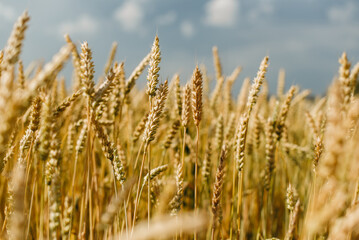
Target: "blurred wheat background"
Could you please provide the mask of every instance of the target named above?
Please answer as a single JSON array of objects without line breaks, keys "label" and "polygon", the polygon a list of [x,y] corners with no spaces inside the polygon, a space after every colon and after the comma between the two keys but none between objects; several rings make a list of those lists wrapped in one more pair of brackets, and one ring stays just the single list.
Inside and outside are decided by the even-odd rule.
[{"label": "blurred wheat background", "polygon": [[[79,42],[72,40],[73,23],[63,27],[62,45],[53,56],[44,62],[38,61],[35,54],[30,60],[24,60],[25,48],[31,48],[33,39],[26,39],[32,28],[30,13],[26,10],[16,19],[0,54],[0,228],[0,237],[6,239],[290,239],[359,239],[359,156],[358,139],[359,110],[358,85],[359,63],[353,62],[351,56],[356,54],[357,46],[339,41],[332,45],[351,46],[348,52],[342,52],[334,57],[335,67],[322,69],[320,62],[307,61],[320,72],[325,71],[323,75],[308,71],[317,77],[330,75],[330,80],[320,82],[320,90],[313,85],[314,92],[302,87],[301,74],[291,81],[284,69],[276,69],[275,79],[269,74],[272,58],[264,50],[259,61],[245,60],[257,68],[250,73],[253,77],[244,77],[241,63],[229,61],[230,71],[225,71],[227,61],[222,59],[222,49],[215,44],[208,49],[211,59],[208,64],[193,57],[179,60],[162,54],[162,30],[158,30],[138,57],[130,54],[123,56],[119,50],[122,43],[112,42],[105,48],[93,46],[84,39]],[[204,20],[209,26],[235,28],[239,10],[228,13],[234,15],[221,18],[212,11],[240,7],[242,3],[230,0],[221,2],[213,0],[204,4],[208,19]],[[356,11],[354,3],[348,2],[333,10],[330,16],[338,20],[339,10]],[[132,10],[139,6],[146,6],[147,1],[124,1],[124,6]],[[93,57],[95,51],[108,56],[101,62]],[[126,32],[140,27],[133,22],[123,27]],[[116,16],[121,20],[127,13],[119,7]],[[166,68],[165,61],[186,73]],[[7,7],[5,16],[11,19],[11,8]],[[83,28],[91,21],[85,18]],[[302,70],[306,64],[294,66]],[[132,67],[127,61],[137,62]]]}]

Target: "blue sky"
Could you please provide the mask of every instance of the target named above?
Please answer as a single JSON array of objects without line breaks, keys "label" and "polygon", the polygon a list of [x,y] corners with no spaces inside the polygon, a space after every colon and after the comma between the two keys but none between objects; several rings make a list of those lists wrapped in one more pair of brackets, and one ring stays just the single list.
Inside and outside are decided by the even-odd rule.
[{"label": "blue sky", "polygon": [[[303,89],[309,88],[315,93],[324,93],[337,72],[339,57],[343,51],[347,51],[349,59],[354,65],[359,59],[359,1],[351,0],[190,0],[64,0],[60,1],[40,0],[0,1],[0,47],[5,45],[14,21],[26,8],[31,16],[30,27],[27,32],[22,57],[26,66],[34,59],[48,61],[65,42],[63,37],[64,33],[69,33],[72,39],[78,44],[86,40],[92,49],[97,73],[101,73],[113,41],[119,44],[116,59],[120,61],[124,60],[126,72],[130,74],[132,70],[149,51],[156,33],[159,35],[162,58],[160,75],[162,79],[171,78],[174,73],[179,72],[183,82],[187,81],[197,63],[206,63],[209,73],[213,75],[212,46],[217,45],[225,74],[229,75],[236,66],[242,66],[243,70],[235,86],[237,92],[244,78],[248,76],[252,78],[256,73],[261,59],[268,54],[270,58],[268,78],[272,92],[275,91],[278,72],[280,68],[286,68],[287,88],[292,84],[297,84]],[[69,78],[71,69],[69,65],[63,74]],[[145,79],[141,78],[139,85],[144,84]]]}]

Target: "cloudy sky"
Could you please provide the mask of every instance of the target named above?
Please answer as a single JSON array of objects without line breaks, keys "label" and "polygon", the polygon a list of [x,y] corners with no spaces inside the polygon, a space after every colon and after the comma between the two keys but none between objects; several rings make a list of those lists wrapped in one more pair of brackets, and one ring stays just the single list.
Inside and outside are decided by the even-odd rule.
[{"label": "cloudy sky", "polygon": [[[169,78],[176,72],[180,72],[183,82],[189,78],[196,64],[206,63],[209,73],[213,75],[212,46],[217,45],[225,74],[230,74],[238,64],[244,68],[235,87],[238,89],[245,76],[254,77],[262,58],[268,54],[270,58],[270,66],[268,77],[272,92],[276,87],[277,75],[279,68],[285,68],[287,73],[287,84],[296,84],[303,88],[310,88],[315,93],[324,93],[338,69],[338,59],[343,51],[347,51],[349,59],[353,64],[359,60],[359,1],[353,0],[193,0],[66,0],[59,1],[39,0],[26,0],[8,1],[0,0],[0,47],[5,45],[14,21],[26,8],[31,16],[30,27],[27,33],[22,57],[26,66],[34,59],[48,61],[65,42],[63,36],[67,32],[78,45],[86,39],[93,51],[97,74],[101,73],[113,41],[119,44],[116,60],[125,61],[127,75],[150,50],[155,34],[159,35],[162,55],[161,72],[162,79]],[[70,69],[69,65],[63,75],[69,76]]]}]

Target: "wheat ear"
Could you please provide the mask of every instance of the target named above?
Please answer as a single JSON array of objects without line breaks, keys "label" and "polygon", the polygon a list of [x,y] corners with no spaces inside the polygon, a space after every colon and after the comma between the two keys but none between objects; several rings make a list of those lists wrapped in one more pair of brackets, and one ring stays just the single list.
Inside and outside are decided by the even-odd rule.
[{"label": "wheat ear", "polygon": [[221,210],[221,199],[223,188],[224,177],[225,169],[225,162],[227,157],[228,149],[226,142],[222,147],[220,158],[220,160],[217,168],[216,177],[213,190],[212,205],[212,212],[213,216],[212,225],[212,238],[210,239],[214,239],[214,235],[216,226],[218,224],[220,224],[221,218],[220,214]]},{"label": "wheat ear", "polygon": [[17,20],[14,26],[5,48],[5,57],[4,62],[6,67],[13,65],[19,60],[19,56],[21,52],[23,41],[25,37],[25,32],[28,26],[28,22],[30,19],[26,10]]},{"label": "wheat ear", "polygon": [[104,73],[107,74],[108,74],[109,69],[110,69],[115,57],[117,49],[118,44],[116,43],[118,42],[113,42],[111,48],[110,53],[104,68]]},{"label": "wheat ear", "polygon": [[217,46],[215,46],[212,48],[213,56],[214,65],[216,73],[216,78],[218,82],[219,80],[222,76],[222,68],[218,52],[218,50]]},{"label": "wheat ear", "polygon": [[160,69],[159,64],[161,60],[161,54],[159,46],[159,39],[157,35],[156,35],[151,51],[151,57],[150,57],[148,73],[147,80],[147,88],[146,92],[149,96],[153,96],[157,93],[156,92],[157,85],[159,81],[159,75],[158,73]]}]

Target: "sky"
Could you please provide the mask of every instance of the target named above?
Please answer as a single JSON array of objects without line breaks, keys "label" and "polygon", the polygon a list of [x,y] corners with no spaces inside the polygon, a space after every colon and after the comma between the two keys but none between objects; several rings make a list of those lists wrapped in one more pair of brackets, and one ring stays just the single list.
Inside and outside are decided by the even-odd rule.
[{"label": "sky", "polygon": [[[129,75],[150,49],[156,33],[159,37],[162,56],[160,75],[162,80],[171,79],[174,73],[180,73],[182,84],[189,79],[196,64],[206,64],[209,75],[214,75],[212,53],[212,46],[218,46],[224,74],[229,75],[237,66],[241,66],[243,70],[234,86],[234,91],[238,91],[245,77],[254,77],[264,56],[268,55],[270,64],[267,76],[271,92],[275,92],[279,68],[284,68],[286,72],[286,88],[293,84],[298,85],[302,89],[311,89],[314,94],[324,94],[339,69],[338,59],[343,51],[347,52],[349,60],[354,64],[359,61],[359,1],[353,0],[197,0],[66,0],[59,1],[49,0],[23,0],[9,1],[0,0],[0,49],[5,46],[16,18],[26,9],[31,17],[21,57],[27,67],[33,59],[47,62],[66,43],[63,36],[67,32],[78,46],[86,40],[93,52],[97,76],[101,75],[112,44],[115,40],[118,44],[116,60],[125,62],[126,75]],[[72,67],[69,63],[62,74],[70,79]],[[146,80],[143,76],[139,81],[139,85],[144,85]]]}]

